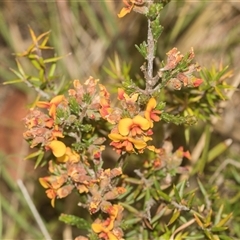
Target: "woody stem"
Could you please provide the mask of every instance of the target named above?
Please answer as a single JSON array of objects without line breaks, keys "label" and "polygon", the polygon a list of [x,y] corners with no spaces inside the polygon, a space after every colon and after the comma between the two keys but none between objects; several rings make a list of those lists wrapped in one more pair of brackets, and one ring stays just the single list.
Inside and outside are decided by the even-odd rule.
[{"label": "woody stem", "polygon": [[147,47],[147,56],[148,66],[147,70],[149,79],[148,80],[149,83],[147,84],[151,86],[153,84],[150,82],[153,76],[153,62],[155,57],[154,54],[154,42],[151,26],[151,21],[152,20],[148,19],[148,30]]}]

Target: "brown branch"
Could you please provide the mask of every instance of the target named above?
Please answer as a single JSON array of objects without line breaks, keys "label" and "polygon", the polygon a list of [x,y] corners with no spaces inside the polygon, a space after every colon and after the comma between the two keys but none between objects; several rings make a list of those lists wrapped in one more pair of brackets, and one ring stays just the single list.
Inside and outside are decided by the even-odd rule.
[{"label": "brown branch", "polygon": [[155,57],[154,54],[154,40],[151,27],[151,21],[152,20],[148,19],[148,29],[147,46],[147,58],[148,64],[147,71],[149,78],[147,84],[147,85],[152,86],[152,82],[151,80],[153,76],[153,62]]},{"label": "brown branch", "polygon": [[[144,72],[144,77],[146,80],[146,89],[148,93],[152,93],[153,92],[152,88],[156,85],[160,78],[160,76],[157,72],[156,76],[153,76],[153,67],[155,56],[155,45],[156,43],[154,39],[151,24],[152,24],[152,20],[150,19],[148,19],[148,24],[147,43],[147,57],[146,55],[147,63],[147,70],[144,64],[142,68],[140,69]],[[152,0],[148,1],[148,9],[150,9],[150,6],[155,3],[153,2],[155,1]]]}]

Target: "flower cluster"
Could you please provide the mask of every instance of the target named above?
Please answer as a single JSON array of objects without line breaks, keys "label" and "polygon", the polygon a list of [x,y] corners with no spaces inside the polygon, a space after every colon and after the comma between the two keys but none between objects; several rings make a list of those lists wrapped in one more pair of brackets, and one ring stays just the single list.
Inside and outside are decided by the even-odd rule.
[{"label": "flower cluster", "polygon": [[56,109],[58,105],[65,106],[66,104],[66,100],[63,95],[60,95],[55,97],[49,102],[38,102],[37,105],[41,108],[47,108],[48,110],[48,114],[46,114],[41,111],[37,109],[31,109],[29,114],[24,119],[27,130],[23,135],[26,140],[30,142],[30,144],[31,148],[32,148],[40,144],[43,146],[48,146],[51,142],[56,140],[58,138],[64,138],[63,134],[63,130],[59,125],[55,124],[56,114]]},{"label": "flower cluster", "polygon": [[165,54],[168,56],[167,61],[167,63],[163,69],[164,70],[170,70],[174,69],[177,65],[183,58],[184,56],[176,49],[178,48],[174,48],[172,49],[168,52]]},{"label": "flower cluster", "polygon": [[113,179],[121,175],[122,173],[122,169],[120,168],[114,168],[112,169],[104,169],[106,170],[101,169],[97,172],[94,178],[93,183],[89,188],[89,193],[90,193],[87,205],[88,209],[91,214],[93,214],[97,212],[101,209],[101,211],[105,212],[105,209],[109,207],[111,205],[110,201],[115,199],[126,191],[125,188],[121,187],[115,187],[113,184]]},{"label": "flower cluster", "polygon": [[[91,119],[96,121],[102,118],[106,119],[109,115],[111,111],[110,105],[109,94],[103,85],[97,83],[99,81],[91,77],[82,85],[79,80],[74,80],[73,84],[74,88],[68,91],[69,95],[68,97],[61,95],[56,96],[50,102],[40,101],[36,102],[36,108],[31,110],[24,120],[27,131],[23,134],[25,139],[29,141],[32,148],[38,146],[45,147],[46,150],[51,149],[55,157],[64,157],[67,149],[64,142],[59,140],[67,137],[73,138],[79,144],[76,144],[75,150],[85,147],[89,151],[90,144],[93,155],[98,159],[100,156],[100,152],[105,148],[101,145],[104,141],[104,138],[92,138],[92,140],[88,146],[81,146],[81,140],[84,134],[94,129],[93,128],[90,123]],[[47,113],[42,112],[41,108],[47,110]],[[108,120],[112,122],[118,121],[118,119],[113,120],[109,119]]]},{"label": "flower cluster", "polygon": [[[200,71],[200,68],[198,64],[191,64],[191,62],[194,58],[195,55],[193,49],[191,49],[187,56],[184,57],[177,49],[178,48],[173,48],[167,53],[167,57],[168,56],[166,65],[161,69],[162,73],[164,71],[171,71],[178,72],[167,82],[168,86],[169,86],[175,90],[179,90],[183,87],[197,87],[202,84],[203,80],[194,76],[193,77],[193,72]],[[184,65],[187,63],[187,66]],[[184,71],[181,70],[184,69]]]},{"label": "flower cluster", "polygon": [[184,157],[187,159],[191,160],[191,156],[189,152],[190,151],[184,151],[182,146],[177,149],[178,150],[173,151],[173,146],[171,142],[169,141],[165,141],[161,149],[156,153],[155,152],[155,157],[151,160],[145,161],[144,165],[148,168],[151,167],[154,171],[158,171],[161,169],[166,169],[167,171],[171,170],[175,170],[176,172],[180,172],[181,170],[180,166],[182,163]]},{"label": "flower cluster", "polygon": [[[138,97],[138,94],[133,94],[132,96],[128,96],[123,89],[119,89],[118,94],[118,98],[121,102],[122,106],[125,110],[122,115],[117,125],[113,128],[111,132],[108,136],[113,141],[109,144],[120,154],[126,152],[131,153],[136,152],[141,153],[147,148],[151,150],[155,150],[154,146],[148,146],[147,142],[153,139],[151,137],[152,133],[153,121],[159,121],[160,117],[158,116],[161,112],[155,109],[156,105],[156,101],[154,98],[150,98],[145,111],[140,111],[137,101]],[[124,116],[127,112],[128,116]]]},{"label": "flower cluster", "polygon": [[96,219],[92,226],[93,231],[99,235],[97,236],[101,239],[108,240],[123,240],[123,232],[121,228],[119,226],[121,222],[122,218],[123,207],[120,205],[111,205],[107,207],[104,212],[108,214],[108,218],[107,218],[104,220]]},{"label": "flower cluster", "polygon": [[51,199],[51,204],[54,208],[56,198],[63,198],[69,195],[73,189],[74,187],[69,180],[68,171],[66,171],[66,166],[65,166],[61,164],[56,164],[52,161],[50,161],[49,164],[49,172],[52,174],[49,176],[43,177],[39,179],[40,182],[43,187],[47,189],[46,192],[47,197]]},{"label": "flower cluster", "polygon": [[[46,190],[46,194],[51,200],[52,207],[54,206],[56,198],[63,198],[69,195],[74,188],[80,194],[88,194],[88,201],[86,206],[91,214],[103,209],[111,203],[107,202],[116,198],[126,190],[121,187],[117,187],[112,183],[113,179],[121,175],[123,171],[119,168],[109,169],[102,169],[102,159],[101,161],[102,151],[106,148],[103,144],[106,138],[91,134],[90,139],[87,133],[95,128],[91,125],[91,121],[97,121],[101,119],[105,119],[114,125],[121,118],[110,106],[110,95],[104,86],[98,83],[96,79],[90,77],[82,85],[79,80],[74,80],[73,85],[74,88],[68,91],[68,96],[58,95],[48,102],[40,101],[36,103],[36,109],[32,109],[25,119],[25,125],[27,129],[23,136],[31,143],[31,147],[39,147],[46,151],[50,150],[55,158],[49,162],[49,168],[50,176],[43,177],[39,179],[40,183]],[[43,113],[44,108],[47,112]],[[95,165],[94,170],[92,165]]]},{"label": "flower cluster", "polygon": [[[68,90],[68,96],[60,95],[53,98],[48,102],[39,100],[36,104],[36,109],[32,109],[25,119],[25,123],[27,130],[24,134],[25,139],[29,141],[32,147],[39,147],[44,151],[51,150],[53,159],[49,162],[49,169],[50,175],[39,179],[40,183],[46,190],[47,197],[51,199],[51,205],[55,206],[55,200],[67,197],[73,191],[86,196],[86,201],[78,204],[85,207],[92,216],[99,212],[109,215],[106,219],[102,218],[97,218],[92,225],[92,229],[100,239],[109,240],[120,240],[124,236],[120,224],[124,207],[111,203],[126,192],[126,188],[118,185],[118,179],[122,174],[121,167],[103,169],[102,153],[105,148],[105,138],[100,136],[98,130],[102,130],[99,126],[105,122],[107,127],[112,127],[108,136],[111,141],[110,145],[118,154],[131,153],[142,153],[146,150],[150,150],[152,156],[156,156],[153,160],[145,162],[144,166],[151,169],[154,173],[164,169],[167,174],[179,172],[180,167],[183,157],[189,157],[189,153],[180,148],[174,152],[165,145],[161,148],[157,148],[149,143],[152,139],[154,123],[159,121],[163,118],[162,107],[158,106],[156,98],[150,95],[142,97],[139,92],[126,93],[122,88],[118,88],[118,95],[119,105],[112,107],[110,99],[110,95],[106,88],[93,77],[89,77],[82,85],[79,80],[73,80],[73,88]],[[179,89],[183,86],[197,86],[201,84],[201,80],[193,80],[192,73],[198,69],[197,65],[190,64],[181,72],[183,61],[190,63],[194,56],[193,50],[186,58],[175,48],[167,53],[168,59],[165,67],[159,70],[162,74],[176,71],[176,77],[168,80],[167,85],[172,84],[174,89]]]},{"label": "flower cluster", "polygon": [[[163,189],[168,188],[174,181],[176,174],[188,174],[189,170],[188,166],[181,166],[184,158],[190,160],[191,160],[191,156],[189,151],[184,151],[182,146],[175,150],[174,150],[171,142],[166,140],[163,144],[161,148],[146,160],[145,160],[143,165],[145,169],[142,173],[138,173],[139,177],[144,179],[150,179],[154,178],[158,183],[162,190]],[[147,184],[151,184],[154,182],[146,182]]]},{"label": "flower cluster", "polygon": [[109,98],[110,96],[106,89],[102,84],[98,84],[99,80],[92,77],[88,77],[90,78],[85,81],[84,85],[80,83],[80,81],[78,80],[74,80],[73,83],[74,89],[72,89],[68,90],[70,100],[72,107],[75,107],[75,112],[81,113],[81,118],[86,117],[89,119],[94,120],[99,120],[100,117],[104,117],[109,114],[110,108]]},{"label": "flower cluster", "polygon": [[47,197],[51,199],[51,204],[54,208],[56,198],[63,198],[69,195],[73,189],[75,187],[71,184],[67,184],[68,177],[67,174],[64,173],[56,176],[54,175],[44,177],[39,179],[40,182],[43,187],[47,189],[46,192]]},{"label": "flower cluster", "polygon": [[[68,153],[65,162],[58,163],[54,163],[54,161],[49,161],[49,172],[52,174],[49,176],[43,177],[39,179],[42,186],[47,189],[46,194],[51,200],[52,207],[53,205],[54,207],[56,198],[64,198],[68,196],[74,188],[79,194],[88,194],[88,200],[86,206],[91,214],[95,213],[101,209],[102,211],[111,204],[108,200],[113,200],[126,191],[123,187],[115,187],[113,183],[112,184],[113,179],[123,174],[121,168],[107,169],[104,170],[100,168],[95,172],[90,170],[90,166],[85,165],[87,164],[81,160],[79,155],[72,151],[68,148]],[[87,166],[89,170],[87,172]]]}]

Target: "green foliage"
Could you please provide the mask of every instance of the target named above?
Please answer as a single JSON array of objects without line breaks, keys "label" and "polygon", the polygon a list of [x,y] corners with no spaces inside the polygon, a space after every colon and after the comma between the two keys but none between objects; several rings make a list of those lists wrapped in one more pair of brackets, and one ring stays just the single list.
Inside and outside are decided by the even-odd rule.
[{"label": "green foliage", "polygon": [[163,30],[163,28],[161,25],[159,28],[159,24],[160,16],[158,17],[153,21],[151,23],[151,27],[153,31],[153,37],[156,42],[159,38]]},{"label": "green foliage", "polygon": [[147,56],[147,44],[144,40],[144,42],[139,45],[140,46],[136,45],[135,46],[139,52],[144,58],[145,60]]},{"label": "green foliage", "polygon": [[66,214],[62,214],[59,216],[59,220],[65,223],[70,225],[75,226],[80,229],[84,229],[87,230],[91,227],[90,226],[89,222],[85,219],[72,215]]},{"label": "green foliage", "polygon": [[199,89],[184,89],[184,91],[178,92],[172,96],[171,103],[169,100],[171,110],[177,109],[181,109],[185,116],[188,114],[196,116],[196,118],[200,119],[204,121],[210,121],[212,116],[218,116],[219,105],[222,101],[227,99],[226,95],[226,91],[232,88],[232,87],[226,84],[226,79],[232,76],[232,71],[228,71],[228,67],[222,68],[221,67],[218,71],[214,65],[211,70],[205,69],[200,72],[201,77],[204,81],[204,83],[200,85]]},{"label": "green foliage", "polygon": [[201,73],[201,77],[205,80],[205,84],[206,83],[202,89],[206,93],[206,97],[207,103],[211,108],[214,108],[214,102],[215,104],[222,100],[226,100],[226,98],[225,93],[227,89],[231,89],[232,87],[231,86],[226,84],[226,79],[232,76],[232,72],[231,70],[229,71],[227,66],[223,68],[221,67],[223,66],[219,66],[219,70],[214,66],[213,65],[211,69],[204,69]]},{"label": "green foliage", "polygon": [[150,6],[149,10],[146,16],[152,21],[156,19],[160,13],[163,8],[163,4],[159,3],[157,3],[155,4]]},{"label": "green foliage", "polygon": [[[12,84],[21,82],[26,84],[30,88],[34,88],[37,93],[41,96],[46,99],[50,99],[49,94],[57,94],[60,92],[57,87],[56,83],[54,84],[56,81],[58,76],[55,75],[56,65],[57,61],[63,58],[63,56],[59,57],[54,57],[44,58],[44,52],[48,50],[52,50],[53,48],[47,45],[49,39],[50,31],[46,32],[37,37],[31,28],[29,28],[30,34],[32,39],[32,43],[27,50],[22,53],[17,53],[16,56],[17,70],[11,68],[10,70],[19,78],[12,80],[4,82],[4,84]],[[27,59],[37,71],[38,75],[35,76],[25,73],[24,69],[20,62],[21,58]],[[61,86],[63,85],[63,81],[60,85]]]},{"label": "green foliage", "polygon": [[162,116],[162,119],[168,123],[172,122],[173,123],[177,125],[181,124],[185,124],[189,126],[193,125],[195,124],[197,120],[196,120],[195,116],[186,116],[186,117],[178,115],[174,115],[163,112],[161,116]]}]

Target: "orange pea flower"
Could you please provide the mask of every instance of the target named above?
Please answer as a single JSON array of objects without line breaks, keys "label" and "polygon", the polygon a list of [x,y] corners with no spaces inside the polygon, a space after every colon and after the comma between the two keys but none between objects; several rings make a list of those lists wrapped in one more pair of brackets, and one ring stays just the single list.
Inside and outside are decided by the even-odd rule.
[{"label": "orange pea flower", "polygon": [[109,116],[112,111],[111,106],[110,108],[110,104],[108,100],[109,99],[102,98],[101,97],[100,102],[101,107],[99,111],[102,117],[105,119]]},{"label": "orange pea flower", "polygon": [[68,147],[66,147],[66,149],[65,154],[60,157],[57,158],[58,162],[66,162],[68,161],[72,163],[76,163],[79,162],[80,158],[79,153],[78,155],[75,151]]},{"label": "orange pea flower", "polygon": [[52,150],[54,156],[58,158],[63,157],[66,152],[66,147],[64,143],[60,141],[56,140],[54,140],[52,141],[46,146]]},{"label": "orange pea flower", "polygon": [[113,110],[110,106],[110,95],[106,88],[101,84],[99,84],[100,94],[100,106],[101,106],[99,110],[100,113],[103,118],[108,120],[111,123],[115,123],[110,121],[109,117],[111,114]]},{"label": "orange pea flower", "polygon": [[45,126],[49,128],[52,128],[54,124],[54,120],[51,118],[47,119],[45,122]]},{"label": "orange pea flower", "polygon": [[122,236],[120,235],[115,234],[115,232],[117,233],[118,231],[114,231],[114,224],[115,220],[118,216],[119,211],[120,212],[122,212],[123,209],[124,208],[119,205],[113,205],[112,207],[111,205],[107,211],[107,212],[109,215],[109,216],[106,220],[102,221],[99,219],[98,219],[93,223],[91,227],[94,232],[99,234],[99,237],[104,239],[107,240],[118,240],[122,239]]},{"label": "orange pea flower", "polygon": [[138,5],[139,7],[142,6],[145,2],[145,0],[123,0],[123,3],[127,6],[123,8],[122,8],[119,14],[118,15],[119,18],[121,18],[125,16],[126,14],[130,13],[135,6],[137,7]]},{"label": "orange pea flower", "polygon": [[132,138],[132,137],[123,136],[120,134],[116,133],[112,133],[108,135],[111,140],[113,140],[113,142],[109,145],[111,145],[117,149],[122,149],[128,152],[132,152],[136,151],[133,149],[135,148],[141,151],[142,150],[147,146],[147,143],[145,141]]},{"label": "orange pea flower", "polygon": [[51,204],[53,208],[55,204],[55,200],[58,195],[57,193],[57,189],[61,187],[66,181],[67,178],[64,176],[49,176],[51,177],[47,177],[39,178],[39,181],[42,186],[47,189],[46,192],[47,197],[51,199]]},{"label": "orange pea flower", "polygon": [[137,93],[135,93],[130,96],[126,93],[125,93],[124,89],[120,88],[118,88],[118,99],[121,100],[126,100],[128,102],[136,102],[138,98],[139,94]]},{"label": "orange pea flower", "polygon": [[46,193],[47,197],[51,199],[51,206],[54,207],[55,205],[55,200],[57,196],[56,190],[55,190],[51,188],[50,188],[46,190]]},{"label": "orange pea flower", "polygon": [[121,18],[125,16],[127,14],[131,12],[134,6],[133,0],[130,0],[130,2],[127,0],[123,0],[123,1],[126,6],[127,7],[123,7],[118,15],[119,18]]},{"label": "orange pea flower", "polygon": [[57,189],[61,187],[67,180],[67,176],[65,175],[61,175],[59,176],[49,176],[41,178],[39,178],[39,181],[41,185],[45,188],[49,188],[51,187],[55,189]]},{"label": "orange pea flower", "polygon": [[203,83],[203,80],[199,78],[195,78],[192,82],[194,87],[198,87],[199,86]]},{"label": "orange pea flower", "polygon": [[112,206],[111,206],[107,209],[107,213],[111,216],[109,217],[116,219],[119,213],[123,211],[123,207],[120,205],[116,205],[116,204]]},{"label": "orange pea flower", "polygon": [[52,131],[52,135],[53,139],[56,139],[57,137],[62,138],[64,138],[64,134],[63,136],[61,129],[60,131],[57,125],[55,125],[54,129]]},{"label": "orange pea flower", "polygon": [[158,110],[154,110],[157,104],[156,100],[154,99],[156,98],[150,98],[149,102],[148,103],[144,114],[146,119],[149,121],[151,129],[153,126],[153,121],[157,122],[160,121],[160,117],[157,115],[161,113],[162,112]]},{"label": "orange pea flower", "polygon": [[56,109],[59,104],[65,99],[64,95],[59,95],[55,97],[49,102],[42,101],[38,101],[35,105],[41,108],[47,108],[49,111],[49,115],[54,119],[56,119]]},{"label": "orange pea flower", "polygon": [[112,232],[112,231],[114,224],[114,218],[107,218],[106,220],[102,222],[100,221],[96,221],[92,224],[92,228],[94,232],[99,234],[101,236],[98,236],[106,240],[118,240],[117,236],[115,236]]},{"label": "orange pea flower", "polygon": [[139,115],[138,115],[133,118],[134,119],[128,118],[124,118],[119,121],[118,128],[119,133],[123,136],[125,136],[129,135],[130,132],[131,136],[141,135],[143,130],[148,130],[150,126],[150,125],[149,121],[145,118]]},{"label": "orange pea flower", "polygon": [[180,158],[184,157],[188,159],[189,160],[191,160],[191,155],[189,151],[184,151],[182,146],[180,147],[176,150],[174,154],[178,157]]}]

